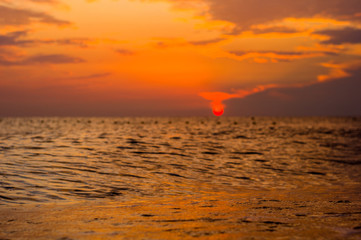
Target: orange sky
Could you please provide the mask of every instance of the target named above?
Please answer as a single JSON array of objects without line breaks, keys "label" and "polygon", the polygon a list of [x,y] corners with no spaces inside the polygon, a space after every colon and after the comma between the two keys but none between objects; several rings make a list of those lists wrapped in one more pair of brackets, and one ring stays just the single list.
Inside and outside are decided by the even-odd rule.
[{"label": "orange sky", "polygon": [[[225,115],[273,114],[282,115],[294,115],[293,110],[306,115],[353,115],[361,114],[361,109],[356,102],[361,98],[352,89],[360,89],[359,81],[361,64],[361,2],[357,0],[313,0],[297,1],[275,0],[271,1],[257,0],[47,0],[0,0],[0,116],[174,116],[211,115],[212,102],[218,102],[225,106]],[[265,105],[261,101],[274,102],[273,108],[282,108],[275,111],[261,111]],[[333,104],[333,109],[323,112],[320,106]],[[352,101],[345,97],[351,88]],[[213,99],[216,94],[229,98]]]}]

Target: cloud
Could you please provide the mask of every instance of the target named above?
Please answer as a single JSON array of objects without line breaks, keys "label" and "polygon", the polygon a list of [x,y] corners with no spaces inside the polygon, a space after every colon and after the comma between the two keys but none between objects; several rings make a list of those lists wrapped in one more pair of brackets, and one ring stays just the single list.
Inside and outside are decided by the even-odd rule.
[{"label": "cloud", "polygon": [[30,39],[24,40],[23,38],[28,36],[29,31],[15,31],[17,32],[12,32],[2,35],[0,33],[0,47],[3,46],[13,46],[22,47],[32,45],[47,44],[68,45],[72,45],[77,46],[83,48],[87,48],[92,42],[96,42],[96,40],[95,39],[83,38],[76,38],[54,39],[47,39],[43,40],[39,39]]},{"label": "cloud", "polygon": [[320,34],[329,36],[330,38],[327,40],[321,42],[321,43],[326,44],[333,44],[337,45],[341,44],[348,43],[354,44],[361,43],[361,29],[358,29],[349,27],[349,28],[340,29],[326,30],[314,32],[317,34]]},{"label": "cloud", "polygon": [[225,106],[222,102],[225,100],[232,98],[236,98],[239,96],[236,94],[232,94],[221,92],[203,92],[199,93],[199,95],[207,100],[211,101],[210,105],[212,109],[214,114],[217,116],[219,116],[223,114]]},{"label": "cloud", "polygon": [[[89,75],[81,76],[76,76],[71,78],[71,79],[84,80],[98,78],[104,78],[109,76],[113,73],[107,72],[103,73],[98,73]],[[69,79],[68,77],[67,79]]]},{"label": "cloud", "polygon": [[[31,41],[35,44],[47,44],[66,45],[70,45],[79,47],[83,48],[87,48],[93,46],[99,45],[100,43],[109,44],[120,44],[125,42],[123,42],[118,40],[102,38],[64,38],[62,39],[35,39]],[[128,50],[130,54],[130,52],[132,51]]]},{"label": "cloud", "polygon": [[[330,62],[321,64],[322,66],[330,69],[329,73],[325,75],[319,75],[317,78],[318,81],[314,81],[305,83],[274,84],[260,85],[256,87],[247,89],[240,89],[236,90],[232,93],[218,92],[202,92],[198,94],[205,99],[211,101],[211,105],[212,109],[216,108],[224,109],[225,107],[224,101],[231,102],[233,110],[231,110],[231,114],[235,115],[239,115],[239,113],[235,114],[236,103],[248,102],[248,100],[240,101],[242,100],[231,100],[234,99],[255,99],[258,101],[252,104],[258,105],[265,101],[265,105],[268,101],[264,99],[274,98],[278,100],[272,100],[278,103],[278,102],[282,102],[282,104],[290,104],[286,101],[293,101],[294,97],[294,93],[296,93],[296,98],[302,99],[306,96],[297,93],[308,92],[308,89],[317,89],[317,92],[322,93],[322,86],[343,85],[339,80],[337,84],[323,85],[320,83],[331,82],[335,82],[330,80],[346,79],[351,79],[350,83],[358,80],[361,72],[361,60],[356,60],[354,61],[339,63]],[[252,114],[256,113],[261,115],[262,111],[253,111],[248,108],[248,112]],[[289,52],[290,55],[298,55],[298,52]],[[269,113],[267,109],[262,108],[263,113]],[[271,115],[275,115],[279,114],[276,109]],[[330,90],[337,91],[337,88]],[[281,114],[287,114],[286,111]],[[332,98],[332,94],[328,97]],[[357,95],[360,99],[361,95]],[[298,89],[304,89],[304,91]],[[316,98],[316,95],[312,96]],[[262,96],[259,99],[258,96]],[[351,85],[346,86],[350,87]]]},{"label": "cloud", "polygon": [[[65,45],[69,45],[78,47],[83,48],[87,48],[91,46],[91,45],[95,45],[102,41],[106,43],[114,40],[106,39],[102,39],[80,38],[75,38],[53,39],[27,39],[30,31],[25,30],[21,31],[10,32],[5,34],[0,34],[0,48],[3,47],[32,47],[41,45],[46,44]],[[135,52],[125,49],[117,49],[116,52],[123,55],[134,55]]]},{"label": "cloud", "polygon": [[45,13],[30,10],[22,9],[18,9],[4,6],[0,6],[0,26],[17,26],[26,25],[30,24],[34,22],[38,22],[60,26],[64,26],[72,24],[69,22],[64,20],[60,20],[52,16]]},{"label": "cloud", "polygon": [[49,44],[68,45],[79,46],[77,47],[85,48],[89,47],[89,44],[94,40],[87,38],[66,38],[64,39],[59,39],[41,40],[34,40],[34,42],[38,43]]},{"label": "cloud", "polygon": [[252,31],[255,34],[259,34],[276,33],[280,33],[289,34],[298,33],[299,31],[298,29],[282,26],[271,26],[273,27],[257,28],[253,28]]},{"label": "cloud", "polygon": [[297,51],[230,51],[230,53],[236,55],[238,60],[242,61],[249,58],[253,58],[254,61],[258,63],[279,62],[288,62],[300,59],[317,57],[329,55],[336,55],[336,53],[334,52],[320,51],[307,51],[309,52],[303,51],[305,52]]},{"label": "cloud", "polygon": [[127,49],[115,49],[115,52],[121,55],[127,56],[134,55],[135,53],[134,51]]},{"label": "cloud", "polygon": [[38,55],[30,57],[22,61],[23,64],[37,64],[46,63],[55,64],[72,63],[76,63],[85,62],[82,59],[66,55],[58,54],[54,54],[50,55]]},{"label": "cloud", "polygon": [[360,106],[361,96],[359,89],[361,89],[361,82],[359,78],[361,74],[361,69],[350,71],[350,76],[331,81],[323,82],[319,82],[315,84],[298,87],[291,87],[275,88],[254,94],[242,99],[231,99],[226,102],[228,107],[227,110],[228,115],[241,116],[291,116],[361,116],[361,110]]},{"label": "cloud", "polygon": [[335,79],[349,77],[347,76],[351,76],[351,72],[354,72],[355,69],[357,69],[361,68],[361,63],[360,59],[355,61],[348,62],[342,63],[335,63],[331,62],[327,63],[323,63],[321,64],[322,66],[330,69],[329,73],[325,75],[320,75],[316,78],[319,82],[323,82]]},{"label": "cloud", "polygon": [[[222,31],[228,35],[237,35],[241,32],[252,30],[257,34],[270,33],[282,33],[287,34],[296,33],[299,27],[305,27],[311,29],[314,27],[314,22],[307,27],[293,22],[292,26],[275,26],[263,29],[258,29],[257,26],[266,24],[271,25],[287,20],[294,19],[322,19],[347,21],[357,23],[361,23],[361,16],[360,12],[361,6],[361,1],[357,0],[306,0],[300,1],[278,0],[267,1],[265,0],[163,0],[172,3],[175,8],[179,9],[188,8],[192,8],[196,10],[196,14],[206,19],[231,23],[233,24],[232,30],[228,28]],[[162,0],[147,0],[157,2]],[[308,30],[304,28],[302,31]]]},{"label": "cloud", "polygon": [[238,97],[238,95],[236,94],[232,94],[221,92],[202,92],[198,94],[207,100],[218,102],[221,102],[228,99]]},{"label": "cloud", "polygon": [[249,95],[264,91],[267,89],[276,87],[278,85],[271,84],[269,85],[262,85],[255,87],[256,88],[245,90],[247,89],[242,89],[238,90],[234,93],[216,92],[203,92],[199,93],[199,97],[200,96],[207,100],[211,101],[210,105],[213,110],[224,112],[223,111],[225,107],[223,103],[223,101],[233,98],[243,98]]},{"label": "cloud", "polygon": [[0,46],[23,46],[33,42],[34,41],[28,40],[19,40],[19,38],[21,38],[27,35],[29,33],[26,31],[18,31],[9,33],[2,35],[0,33]]},{"label": "cloud", "polygon": [[189,43],[193,45],[197,46],[201,45],[200,46],[212,44],[220,42],[226,39],[224,38],[217,38],[213,39],[200,41],[190,41]]},{"label": "cloud", "polygon": [[234,23],[242,30],[250,29],[251,26],[261,24],[278,21],[288,18],[307,18],[318,17],[359,21],[361,17],[359,15],[361,7],[361,1],[357,0],[306,0],[300,1],[278,0],[267,1],[263,0],[209,0],[209,12],[214,19],[224,20]]},{"label": "cloud", "polygon": [[57,64],[76,63],[80,63],[85,61],[82,59],[66,55],[58,54],[53,54],[51,55],[37,55],[29,57],[19,60],[9,60],[5,58],[2,56],[0,56],[0,65],[5,66],[18,66],[24,65],[45,64]]}]

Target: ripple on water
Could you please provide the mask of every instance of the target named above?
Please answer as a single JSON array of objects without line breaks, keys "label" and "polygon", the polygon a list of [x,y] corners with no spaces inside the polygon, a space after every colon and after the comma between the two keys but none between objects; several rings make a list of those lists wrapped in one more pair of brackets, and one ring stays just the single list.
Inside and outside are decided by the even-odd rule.
[{"label": "ripple on water", "polygon": [[124,118],[120,119],[108,118],[99,119],[75,118],[51,118],[35,119],[7,118],[0,121],[0,202],[17,203],[77,200],[81,199],[125,197],[138,194],[152,196],[163,194],[195,194],[205,188],[215,191],[233,191],[235,187],[264,188],[291,188],[315,185],[350,184],[361,181],[361,131],[359,119],[353,120],[349,118],[223,118],[218,122],[211,118]]}]

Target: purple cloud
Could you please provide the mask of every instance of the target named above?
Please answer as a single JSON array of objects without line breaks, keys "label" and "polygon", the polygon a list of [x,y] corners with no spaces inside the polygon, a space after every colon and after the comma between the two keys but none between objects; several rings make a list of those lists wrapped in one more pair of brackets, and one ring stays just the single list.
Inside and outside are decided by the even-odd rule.
[{"label": "purple cloud", "polygon": [[255,34],[275,33],[283,33],[288,34],[300,32],[298,30],[293,28],[285,27],[279,26],[281,27],[272,27],[261,29],[252,29],[252,32]]},{"label": "purple cloud", "polygon": [[335,44],[335,45],[339,44],[350,43],[354,44],[361,43],[361,29],[351,28],[343,28],[345,29],[330,30],[326,30],[315,32],[318,34],[326,35],[330,37],[330,39],[328,40],[323,41],[320,43],[329,44]]},{"label": "purple cloud", "polygon": [[13,32],[3,35],[0,34],[0,46],[23,46],[33,42],[34,41],[28,40],[19,40],[19,38],[21,38],[27,35],[27,31],[15,31],[17,32]]},{"label": "purple cloud", "polygon": [[126,49],[115,49],[115,52],[121,55],[130,56],[130,55],[134,55],[135,53],[134,51]]},{"label": "purple cloud", "polygon": [[[268,0],[204,0],[209,6],[208,14],[215,20],[223,20],[234,23],[236,25],[234,31],[227,34],[238,34],[243,31],[249,30],[254,26],[260,24],[270,23],[282,20],[286,18],[306,18],[319,17],[360,22],[361,18],[360,12],[361,6],[361,0],[306,0],[300,1],[278,0],[266,1]],[[177,5],[182,4],[192,7],[189,0],[167,0],[173,2]],[[289,32],[294,32],[290,29],[281,28],[277,29],[273,29],[272,31]]]},{"label": "purple cloud", "polygon": [[307,52],[291,51],[231,51],[230,53],[234,54],[238,56],[241,56],[252,53],[267,54],[273,54],[285,56],[302,56],[317,53],[317,54],[321,53],[327,55],[335,55],[335,53],[333,52],[314,52],[316,51],[311,52]]},{"label": "purple cloud", "polygon": [[230,53],[242,58],[242,60],[250,58],[253,58],[255,62],[262,63],[268,63],[269,61],[274,62],[290,62],[301,59],[306,58],[310,58],[323,56],[327,55],[329,56],[333,55],[337,55],[339,53],[334,52],[320,51],[306,51],[302,52],[298,51],[230,51]]},{"label": "purple cloud", "polygon": [[359,91],[361,87],[361,81],[358,80],[361,73],[361,69],[353,71],[351,76],[345,78],[309,85],[302,87],[277,88],[271,89],[248,96],[242,99],[235,99],[227,100],[227,112],[229,115],[242,116],[246,115],[290,116],[351,116],[361,116],[361,110],[360,106],[361,98]]},{"label": "purple cloud", "polygon": [[220,42],[226,39],[222,38],[216,38],[214,39],[199,41],[193,41],[189,42],[190,44],[198,46],[201,45],[201,46],[203,45],[207,45]]},{"label": "purple cloud", "polygon": [[45,13],[33,11],[31,10],[21,9],[17,9],[4,6],[0,6],[0,26],[12,26],[27,25],[33,22],[40,22],[42,23],[55,25],[62,26],[72,24],[69,22],[64,20],[60,20],[52,16]]},{"label": "purple cloud", "polygon": [[300,1],[278,0],[267,1],[263,0],[210,0],[210,12],[215,19],[220,19],[229,21],[235,23],[242,29],[246,29],[253,25],[275,21],[290,17],[299,18],[316,17],[326,17],[338,19],[361,19],[356,15],[360,12],[361,6],[361,1],[357,0],[306,0]]},{"label": "purple cloud", "polygon": [[69,45],[78,46],[78,47],[85,48],[89,47],[89,46],[88,42],[92,40],[88,38],[68,38],[64,39],[60,39],[42,40],[37,40],[33,42],[48,44]]},{"label": "purple cloud", "polygon": [[21,40],[28,35],[28,31],[15,31],[17,32],[12,32],[2,35],[0,33],[0,47],[3,46],[14,46],[21,47],[30,45],[45,44],[69,45],[72,45],[84,48],[89,47],[88,42],[92,41],[90,40],[92,39],[84,38],[77,38],[55,39],[46,39],[48,40],[35,39]]},{"label": "purple cloud", "polygon": [[10,61],[5,58],[1,56],[0,57],[0,65],[7,66],[19,66],[24,65],[45,64],[57,64],[76,63],[80,63],[85,61],[83,59],[61,54],[53,54],[51,55],[37,55],[33,56],[20,60],[14,61]]},{"label": "purple cloud", "polygon": [[82,76],[78,76],[71,78],[74,79],[80,80],[89,79],[100,78],[104,78],[109,76],[113,74],[109,72],[105,72],[103,73],[97,73],[89,75]]}]

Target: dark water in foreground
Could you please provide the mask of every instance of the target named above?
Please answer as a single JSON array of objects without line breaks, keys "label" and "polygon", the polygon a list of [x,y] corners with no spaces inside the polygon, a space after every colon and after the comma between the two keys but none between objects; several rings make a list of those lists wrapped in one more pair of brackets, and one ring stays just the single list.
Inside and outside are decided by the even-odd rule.
[{"label": "dark water in foreground", "polygon": [[186,194],[190,196],[209,191],[236,192],[239,187],[257,190],[268,189],[276,189],[280,190],[312,187],[351,186],[361,183],[361,118],[188,118],[3,118],[0,123],[0,204],[4,205],[96,199],[125,199],[136,196],[180,196]]}]

